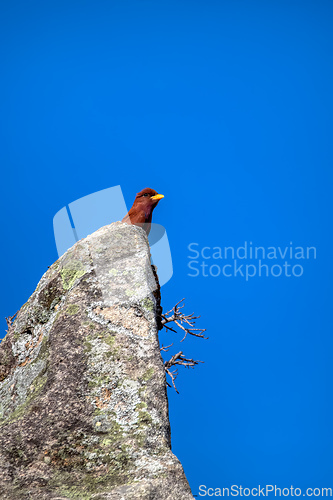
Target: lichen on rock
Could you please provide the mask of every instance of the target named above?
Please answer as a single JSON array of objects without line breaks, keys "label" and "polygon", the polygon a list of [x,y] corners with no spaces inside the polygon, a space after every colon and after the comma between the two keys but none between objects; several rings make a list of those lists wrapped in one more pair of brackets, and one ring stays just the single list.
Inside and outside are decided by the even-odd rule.
[{"label": "lichen on rock", "polygon": [[171,451],[165,376],[157,334],[156,306],[159,299],[159,287],[156,275],[151,269],[148,240],[142,228],[121,223],[116,223],[104,227],[74,245],[45,273],[33,294],[21,309],[0,346],[0,498],[5,500],[26,499],[92,499],[127,500],[142,499],[185,500],[193,498],[181,465]]}]

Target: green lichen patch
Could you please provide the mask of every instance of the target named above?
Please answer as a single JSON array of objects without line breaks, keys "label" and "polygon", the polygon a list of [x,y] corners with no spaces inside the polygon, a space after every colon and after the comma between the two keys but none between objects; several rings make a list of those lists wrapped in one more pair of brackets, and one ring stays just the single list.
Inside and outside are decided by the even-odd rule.
[{"label": "green lichen patch", "polygon": [[139,448],[143,448],[147,440],[147,437],[146,432],[139,432],[135,434],[136,440],[136,441]]},{"label": "green lichen patch", "polygon": [[102,341],[106,343],[111,347],[115,346],[114,345],[115,339],[115,334],[113,331],[112,333],[106,330],[98,333],[98,338],[102,340]]},{"label": "green lichen patch", "polygon": [[96,338],[100,340],[109,347],[109,351],[105,352],[104,354],[107,358],[118,359],[119,357],[120,348],[119,347],[115,347],[116,337],[116,332],[107,330],[105,330],[101,332],[96,332],[92,333],[88,336],[88,340],[91,340],[93,338],[97,339]]},{"label": "green lichen patch", "polygon": [[74,315],[78,313],[80,309],[80,306],[76,304],[71,304],[67,307],[66,312],[69,315]]},{"label": "green lichen patch", "polygon": [[102,445],[102,446],[107,447],[111,446],[113,448],[116,443],[120,443],[123,439],[123,431],[121,425],[119,424],[114,420],[108,432],[107,438],[103,440]]},{"label": "green lichen patch", "polygon": [[107,374],[103,374],[99,376],[95,376],[90,379],[88,383],[88,387],[90,388],[104,386],[110,383],[110,378]]},{"label": "green lichen patch", "polygon": [[136,410],[139,411],[139,410],[147,408],[147,404],[144,402],[140,402],[140,403],[136,405]]},{"label": "green lichen patch", "polygon": [[147,411],[139,411],[139,417],[138,419],[139,425],[148,425],[152,423],[152,418],[150,415]]},{"label": "green lichen patch", "polygon": [[150,368],[143,374],[142,379],[143,380],[146,382],[150,380],[152,377],[154,373],[154,370],[152,366],[151,368]]},{"label": "green lichen patch", "polygon": [[14,331],[13,337],[16,342],[19,338],[22,332],[16,331]]},{"label": "green lichen patch", "polygon": [[91,493],[87,493],[83,491],[81,486],[70,486],[66,487],[62,486],[59,490],[59,494],[64,497],[73,500],[71,499],[90,500],[91,498]]},{"label": "green lichen patch", "polygon": [[104,439],[101,443],[102,446],[104,447],[108,447],[112,445],[113,443],[113,441],[111,439],[107,438],[108,439]]},{"label": "green lichen patch", "polygon": [[64,290],[69,290],[74,284],[76,280],[83,276],[87,272],[84,266],[81,262],[77,260],[73,260],[66,265],[60,272],[61,277]]},{"label": "green lichen patch", "polygon": [[152,312],[154,311],[154,305],[153,301],[149,298],[147,296],[141,303],[144,308],[149,311]]},{"label": "green lichen patch", "polygon": [[87,339],[84,343],[84,352],[86,353],[90,353],[92,349],[92,346],[91,341],[90,343]]}]

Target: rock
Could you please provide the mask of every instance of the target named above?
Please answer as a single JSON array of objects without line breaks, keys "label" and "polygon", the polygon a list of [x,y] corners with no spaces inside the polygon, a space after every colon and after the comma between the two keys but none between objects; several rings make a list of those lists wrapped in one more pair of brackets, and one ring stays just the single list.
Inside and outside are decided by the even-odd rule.
[{"label": "rock", "polygon": [[171,451],[165,375],[159,347],[156,312],[159,308],[159,284],[151,267],[148,241],[143,229],[121,223],[115,223],[104,227],[77,243],[52,265],[42,278],[35,292],[21,308],[0,347],[0,498],[4,500],[27,499],[72,499],[87,500],[150,499],[177,500],[193,498],[181,464]]}]

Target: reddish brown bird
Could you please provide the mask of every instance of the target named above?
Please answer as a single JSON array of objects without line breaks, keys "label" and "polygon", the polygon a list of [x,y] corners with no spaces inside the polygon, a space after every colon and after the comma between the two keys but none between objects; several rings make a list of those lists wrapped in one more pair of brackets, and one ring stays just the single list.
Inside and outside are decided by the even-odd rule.
[{"label": "reddish brown bird", "polygon": [[164,198],[164,195],[158,193],[154,190],[150,188],[144,188],[141,192],[137,193],[136,197],[134,201],[133,205],[128,213],[121,221],[129,224],[133,224],[141,227],[145,230],[148,236],[150,231],[152,218],[152,214],[154,209],[157,205],[160,199]]}]

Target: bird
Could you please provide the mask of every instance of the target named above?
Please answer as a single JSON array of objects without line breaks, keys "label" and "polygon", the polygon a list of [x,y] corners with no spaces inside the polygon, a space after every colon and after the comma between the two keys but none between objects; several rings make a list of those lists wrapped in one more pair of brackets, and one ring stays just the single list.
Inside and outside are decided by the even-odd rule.
[{"label": "bird", "polygon": [[129,224],[133,224],[142,227],[148,236],[150,231],[152,218],[152,214],[154,209],[157,205],[160,200],[165,196],[157,193],[154,189],[149,188],[145,188],[136,195],[134,202],[130,210],[122,220],[122,222]]}]

